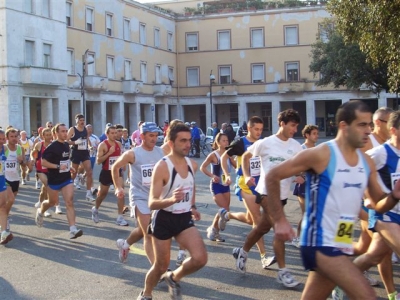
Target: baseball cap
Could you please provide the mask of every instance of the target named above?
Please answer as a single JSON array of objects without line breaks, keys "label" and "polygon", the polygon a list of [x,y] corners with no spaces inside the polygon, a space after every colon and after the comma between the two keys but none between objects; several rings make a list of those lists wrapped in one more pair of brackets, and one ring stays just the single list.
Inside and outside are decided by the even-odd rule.
[{"label": "baseball cap", "polygon": [[169,123],[169,121],[167,120],[165,120],[164,123]]},{"label": "baseball cap", "polygon": [[107,123],[106,126],[106,128],[113,126],[111,123]]},{"label": "baseball cap", "polygon": [[140,127],[140,133],[153,132],[157,132],[159,131],[157,125],[153,122],[144,122]]}]

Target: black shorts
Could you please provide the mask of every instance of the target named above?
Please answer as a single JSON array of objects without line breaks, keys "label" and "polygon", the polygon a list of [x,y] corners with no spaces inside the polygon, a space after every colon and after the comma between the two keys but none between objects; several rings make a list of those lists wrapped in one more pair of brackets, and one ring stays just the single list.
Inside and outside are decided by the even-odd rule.
[{"label": "black shorts", "polygon": [[[283,207],[286,206],[288,198],[284,199],[283,200],[282,198],[281,203]],[[261,196],[261,200],[265,197],[267,197],[267,195],[259,195]],[[257,201],[256,202],[257,204]],[[260,202],[261,204],[261,201]]]},{"label": "black shorts", "polygon": [[153,235],[156,238],[160,240],[167,240],[178,235],[185,230],[194,226],[194,222],[192,218],[192,214],[190,211],[185,213],[179,214],[174,214],[170,212],[163,210],[157,210],[152,212],[151,220],[148,229],[148,233]]},{"label": "black shorts", "polygon": [[87,161],[85,160],[90,160],[89,151],[87,150],[80,150],[72,149],[71,152],[71,160],[73,164],[79,164],[82,162]]},{"label": "black shorts", "polygon": [[18,181],[8,181],[6,178],[6,185],[10,186],[11,188],[13,193],[18,192],[20,183],[19,179]]},{"label": "black shorts", "polygon": [[306,184],[304,183],[302,184],[296,184],[293,192],[293,195],[300,197],[305,198],[305,186]]},{"label": "black shorts", "polygon": [[113,183],[112,177],[111,170],[106,170],[102,169],[99,176],[99,181],[102,185],[107,186],[111,186]]}]

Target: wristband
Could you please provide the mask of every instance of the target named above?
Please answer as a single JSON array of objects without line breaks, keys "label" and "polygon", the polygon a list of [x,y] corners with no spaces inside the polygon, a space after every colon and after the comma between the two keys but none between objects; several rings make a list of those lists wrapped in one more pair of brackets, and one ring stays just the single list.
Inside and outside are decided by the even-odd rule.
[{"label": "wristband", "polygon": [[56,165],[56,168],[59,169],[60,169],[60,165]]},{"label": "wristband", "polygon": [[197,208],[195,204],[194,203],[191,207],[191,209],[196,209],[197,211]]}]

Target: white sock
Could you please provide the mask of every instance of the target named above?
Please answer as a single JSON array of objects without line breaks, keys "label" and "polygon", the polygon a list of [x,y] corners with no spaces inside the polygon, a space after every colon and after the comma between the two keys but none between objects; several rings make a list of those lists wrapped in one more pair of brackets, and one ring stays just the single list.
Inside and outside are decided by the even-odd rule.
[{"label": "white sock", "polygon": [[74,224],[73,226],[70,226],[70,231],[72,232],[77,230],[77,228]]},{"label": "white sock", "polygon": [[122,219],[123,217],[123,215],[119,214],[118,217],[118,219]]},{"label": "white sock", "polygon": [[91,190],[87,190],[87,194],[91,194]]},{"label": "white sock", "polygon": [[123,246],[121,247],[124,249],[129,249],[130,247],[130,246],[125,239]]}]

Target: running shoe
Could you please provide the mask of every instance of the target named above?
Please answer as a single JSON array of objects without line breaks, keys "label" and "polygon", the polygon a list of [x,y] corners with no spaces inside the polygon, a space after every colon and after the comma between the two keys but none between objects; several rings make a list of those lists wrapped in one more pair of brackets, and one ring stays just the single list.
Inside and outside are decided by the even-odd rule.
[{"label": "running shoe", "polygon": [[178,267],[182,265],[183,261],[185,260],[187,256],[185,251],[179,251],[176,262],[176,266]]},{"label": "running shoe", "polygon": [[58,214],[63,214],[62,210],[60,205],[56,205],[58,206],[55,206],[55,213]]},{"label": "running shoe", "polygon": [[86,177],[84,175],[80,174],[79,175],[79,183],[81,186],[85,186],[86,184]]},{"label": "running shoe", "polygon": [[86,195],[86,200],[92,202],[96,201],[96,199],[89,191]]},{"label": "running shoe", "polygon": [[96,197],[98,192],[98,189],[97,188],[93,188],[92,186],[91,191],[93,196]]},{"label": "running shoe", "polygon": [[21,185],[26,185],[26,183],[25,179],[21,179]]},{"label": "running shoe", "polygon": [[40,209],[37,209],[36,214],[35,220],[36,224],[38,227],[42,227],[43,225],[43,216],[40,212]]},{"label": "running shoe", "polygon": [[93,206],[91,212],[92,210],[92,220],[96,223],[100,222],[99,221],[99,218],[98,209],[95,208],[95,206]]},{"label": "running shoe", "polygon": [[300,238],[296,237],[292,239],[291,244],[293,246],[297,248],[300,248],[299,239]]},{"label": "running shoe", "polygon": [[83,235],[83,231],[81,229],[77,229],[73,231],[70,231],[70,239],[75,239]]},{"label": "running shoe", "polygon": [[40,199],[39,201],[35,203],[34,207],[36,208],[40,208],[41,204]]},{"label": "running shoe", "polygon": [[379,281],[375,280],[377,279],[372,278],[368,271],[365,271],[363,272],[364,276],[367,280],[371,286],[379,286]]},{"label": "running shoe", "polygon": [[118,239],[116,242],[117,247],[119,250],[119,259],[121,263],[125,263],[127,260],[130,249],[124,249],[123,246],[125,242],[125,240],[123,239]]},{"label": "running shoe", "polygon": [[268,257],[264,256],[261,258],[262,266],[264,269],[268,269],[271,265],[275,264],[277,261],[275,256],[270,256]]},{"label": "running shoe", "polygon": [[120,226],[129,226],[129,223],[122,217],[118,217],[116,221],[116,224]]},{"label": "running shoe", "polygon": [[116,190],[115,189],[114,185],[110,185],[110,190],[112,191]]},{"label": "running shoe", "polygon": [[3,245],[7,244],[7,243],[13,239],[13,236],[11,232],[7,231],[3,231],[1,234],[0,240],[0,244]]},{"label": "running shoe", "polygon": [[393,252],[392,255],[392,262],[393,264],[398,263],[399,263],[399,258],[395,252]]},{"label": "running shoe", "polygon": [[81,188],[79,184],[79,177],[77,176],[74,180],[74,185],[76,189],[80,190]]},{"label": "running shoe", "polygon": [[164,280],[168,286],[169,292],[172,300],[180,300],[182,299],[181,290],[180,284],[172,279],[172,272],[167,272],[162,276],[164,279]]},{"label": "running shoe", "polygon": [[152,297],[149,297],[143,296],[143,290],[139,295],[137,299],[138,300],[152,300]]},{"label": "running shoe", "polygon": [[41,183],[38,181],[37,180],[35,185],[36,189],[41,189]]},{"label": "running shoe", "polygon": [[246,269],[247,253],[240,247],[236,248],[234,248],[232,252],[233,257],[236,259],[236,269],[242,273],[246,273]]},{"label": "running shoe", "polygon": [[344,297],[344,293],[342,289],[337,286],[332,290],[331,296],[333,300],[343,300]]},{"label": "running shoe", "polygon": [[296,281],[292,274],[290,273],[288,269],[284,268],[285,269],[280,269],[278,272],[277,281],[285,286],[290,288],[295,287],[301,283],[297,281]]},{"label": "running shoe", "polygon": [[211,226],[207,228],[207,238],[212,241],[223,242],[225,241],[220,235],[218,231],[218,230]]},{"label": "running shoe", "polygon": [[227,220],[227,215],[228,211],[226,209],[222,208],[221,207],[218,211],[219,218],[218,225],[220,230],[223,231],[224,231],[226,227],[226,223],[230,220],[228,218]]},{"label": "running shoe", "polygon": [[49,210],[46,210],[44,213],[44,217],[48,217],[47,218],[51,217],[51,214]]},{"label": "running shoe", "polygon": [[30,181],[30,177],[29,172],[26,176],[26,181]]}]

